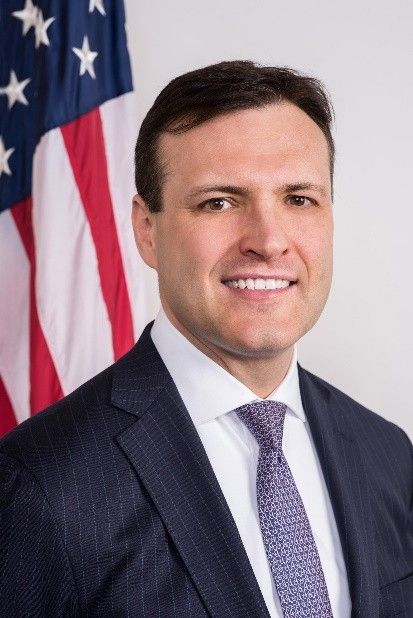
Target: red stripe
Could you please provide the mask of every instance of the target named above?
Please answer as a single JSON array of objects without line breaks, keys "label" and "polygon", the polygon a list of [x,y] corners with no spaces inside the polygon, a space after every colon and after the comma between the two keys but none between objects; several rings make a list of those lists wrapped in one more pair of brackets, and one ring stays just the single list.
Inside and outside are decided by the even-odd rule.
[{"label": "red stripe", "polygon": [[1,377],[0,378],[0,436],[2,436],[12,429],[17,425],[16,418],[12,406],[11,402],[8,395]]},{"label": "red stripe", "polygon": [[40,324],[37,310],[35,290],[36,270],[35,249],[32,220],[32,200],[31,196],[10,209],[19,232],[31,266],[30,271],[30,409],[32,414],[36,413],[57,400],[63,397],[63,393],[49,349]]},{"label": "red stripe", "polygon": [[61,128],[64,140],[75,178],[90,226],[97,255],[101,287],[112,328],[112,338],[114,354],[116,359],[130,349],[134,343],[133,326],[131,309],[113,211],[107,172],[107,164],[102,125],[99,109],[95,109]]}]

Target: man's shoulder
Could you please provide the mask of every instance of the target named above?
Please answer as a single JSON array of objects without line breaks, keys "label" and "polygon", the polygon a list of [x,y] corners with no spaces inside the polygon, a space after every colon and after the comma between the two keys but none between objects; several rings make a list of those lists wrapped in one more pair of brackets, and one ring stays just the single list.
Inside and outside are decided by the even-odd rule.
[{"label": "man's shoulder", "polygon": [[408,442],[411,446],[411,442],[405,431],[395,423],[385,418],[379,413],[368,408],[329,382],[305,369],[300,366],[300,374],[305,376],[318,391],[328,396],[331,408],[344,417],[356,435],[359,430],[363,433],[367,431],[378,434],[384,435],[388,434],[395,438],[401,439],[404,443]]},{"label": "man's shoulder", "polygon": [[149,323],[141,335],[140,339],[133,347],[114,363],[85,382],[63,398],[26,420],[0,440],[0,452],[12,444],[46,432],[48,430],[52,430],[52,426],[59,424],[63,429],[78,428],[97,416],[101,417],[105,410],[114,408],[111,402],[113,384],[118,376],[122,376],[122,386],[128,387],[130,383],[135,388],[140,379],[144,383],[145,370],[156,356],[156,350],[150,338],[150,329],[153,323]]},{"label": "man's shoulder", "polygon": [[24,421],[0,440],[0,459],[3,454],[16,460],[30,468],[36,460],[42,463],[57,456],[58,452],[76,447],[91,440],[94,434],[96,439],[101,439],[102,427],[112,424],[110,412],[113,407],[111,403],[111,397],[114,369],[120,360],[87,381],[65,397]]},{"label": "man's shoulder", "polygon": [[46,461],[64,462],[65,467],[69,456],[81,458],[79,452],[86,449],[100,451],[111,447],[114,437],[136,420],[136,416],[151,402],[168,379],[169,374],[163,364],[150,337],[151,322],[144,330],[137,343],[124,356],[60,400],[25,421],[0,440],[0,453],[22,462],[30,468],[43,465]]},{"label": "man's shoulder", "polygon": [[58,414],[63,415],[73,414],[77,415],[82,408],[88,408],[95,405],[100,405],[105,402],[110,394],[110,390],[112,381],[113,365],[112,365],[85,382],[69,394],[24,421],[17,427],[4,437],[0,442],[0,448],[17,434],[23,434],[35,431],[41,426],[48,422],[48,419]]}]

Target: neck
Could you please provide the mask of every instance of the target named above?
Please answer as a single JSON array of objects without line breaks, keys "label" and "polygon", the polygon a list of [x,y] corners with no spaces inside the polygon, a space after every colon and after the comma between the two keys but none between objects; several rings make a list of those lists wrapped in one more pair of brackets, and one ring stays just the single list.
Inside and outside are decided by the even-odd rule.
[{"label": "neck", "polygon": [[256,359],[258,358],[248,359],[243,358],[240,362],[238,358],[228,358],[220,359],[222,362],[216,361],[260,398],[266,398],[276,389],[285,377],[290,367],[293,356],[293,347],[281,352],[274,358]]}]

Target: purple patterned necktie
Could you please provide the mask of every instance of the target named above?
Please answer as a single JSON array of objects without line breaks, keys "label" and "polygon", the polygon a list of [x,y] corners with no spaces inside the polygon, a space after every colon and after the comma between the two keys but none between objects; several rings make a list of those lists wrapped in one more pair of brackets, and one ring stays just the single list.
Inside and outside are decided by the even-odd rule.
[{"label": "purple patterned necktie", "polygon": [[282,451],[282,439],[286,405],[275,401],[267,400],[250,403],[237,409],[237,414],[255,438],[259,446],[259,455],[257,473],[257,501],[260,524],[265,548],[285,618],[329,618],[333,616],[320,560],[305,509],[288,464]]}]

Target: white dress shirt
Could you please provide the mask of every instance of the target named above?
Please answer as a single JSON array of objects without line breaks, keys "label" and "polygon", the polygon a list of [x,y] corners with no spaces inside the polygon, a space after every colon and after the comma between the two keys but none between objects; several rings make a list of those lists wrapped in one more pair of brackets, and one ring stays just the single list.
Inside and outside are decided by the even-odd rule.
[{"label": "white dress shirt", "polygon": [[[259,448],[255,439],[234,411],[238,407],[260,398],[224,369],[200,351],[173,326],[161,308],[151,331],[151,337],[176,386],[196,428],[231,512],[270,614],[273,618],[282,618],[283,614],[266,554],[259,523],[256,495],[256,476]],[[351,602],[349,594],[347,575],[341,545],[329,496],[303,407],[300,394],[297,361],[297,351],[295,346],[292,363],[285,378],[268,399],[279,401],[287,406],[282,443],[282,447],[304,505],[311,527],[322,565],[334,618],[349,618],[351,614]]]}]

